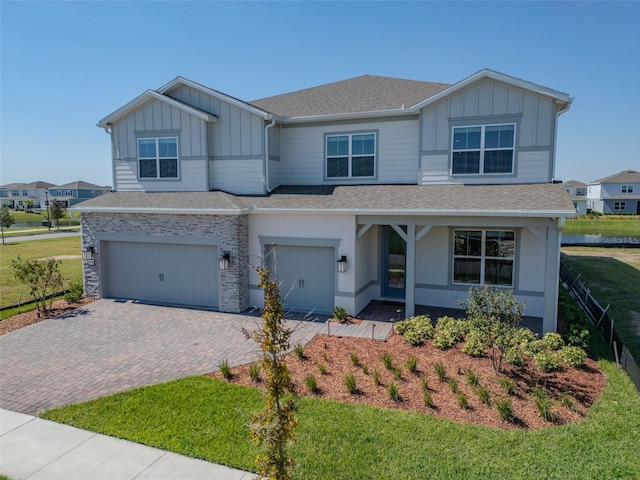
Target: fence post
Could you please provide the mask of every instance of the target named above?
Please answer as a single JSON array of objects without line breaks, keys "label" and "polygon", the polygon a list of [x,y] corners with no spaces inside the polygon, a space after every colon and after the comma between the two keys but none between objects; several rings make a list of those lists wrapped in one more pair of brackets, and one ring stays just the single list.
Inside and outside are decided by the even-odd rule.
[{"label": "fence post", "polygon": [[613,344],[614,325],[614,319],[611,319],[610,324],[611,322],[610,335],[610,339],[609,346],[611,347]]}]

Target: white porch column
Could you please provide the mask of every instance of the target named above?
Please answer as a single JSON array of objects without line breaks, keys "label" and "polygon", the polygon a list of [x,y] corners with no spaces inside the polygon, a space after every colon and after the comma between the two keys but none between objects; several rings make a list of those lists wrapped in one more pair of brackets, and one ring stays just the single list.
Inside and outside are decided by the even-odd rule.
[{"label": "white porch column", "polygon": [[561,230],[557,225],[553,225],[547,228],[545,279],[545,285],[543,323],[542,327],[543,333],[550,332],[556,332],[557,328],[557,311],[559,278],[560,254],[561,234]]},{"label": "white porch column", "polygon": [[406,244],[406,257],[405,280],[405,317],[412,317],[415,313],[415,267],[416,237],[416,227],[415,223],[407,223]]}]

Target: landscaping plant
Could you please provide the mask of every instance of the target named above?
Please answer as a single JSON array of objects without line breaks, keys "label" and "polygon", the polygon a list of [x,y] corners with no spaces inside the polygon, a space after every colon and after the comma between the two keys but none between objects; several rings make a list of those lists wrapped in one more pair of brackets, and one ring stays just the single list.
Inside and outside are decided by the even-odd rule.
[{"label": "landscaping plant", "polygon": [[46,301],[48,295],[53,295],[61,290],[63,286],[63,277],[59,270],[59,266],[60,262],[52,259],[42,260],[24,260],[19,256],[11,261],[14,275],[17,281],[28,287],[30,293],[37,305],[38,310],[43,313],[47,313],[47,305]]},{"label": "landscaping plant", "polygon": [[344,307],[340,306],[335,306],[332,312],[332,313],[334,317],[335,318],[341,323],[343,323],[347,321],[348,317],[348,312]]}]

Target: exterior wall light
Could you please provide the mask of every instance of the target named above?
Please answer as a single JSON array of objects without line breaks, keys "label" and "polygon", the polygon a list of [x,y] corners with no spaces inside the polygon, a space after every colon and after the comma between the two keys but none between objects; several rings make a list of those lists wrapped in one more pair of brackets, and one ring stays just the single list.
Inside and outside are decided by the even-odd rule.
[{"label": "exterior wall light", "polygon": [[230,254],[229,252],[225,252],[222,256],[219,261],[219,269],[222,270],[226,270],[229,268]]},{"label": "exterior wall light", "polygon": [[345,273],[347,270],[347,257],[343,254],[340,259],[337,262],[337,271],[340,273]]},{"label": "exterior wall light", "polygon": [[89,247],[84,247],[82,251],[82,258],[84,262],[85,260],[88,264],[93,265],[95,264],[94,255],[94,247],[92,246],[87,246]]}]

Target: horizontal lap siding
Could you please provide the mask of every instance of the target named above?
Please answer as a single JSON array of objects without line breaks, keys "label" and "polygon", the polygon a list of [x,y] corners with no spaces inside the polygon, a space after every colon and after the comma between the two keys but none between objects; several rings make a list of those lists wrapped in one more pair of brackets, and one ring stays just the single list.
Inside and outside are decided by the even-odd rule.
[{"label": "horizontal lap siding", "polygon": [[324,150],[325,134],[329,133],[377,131],[377,143],[377,183],[415,183],[417,177],[418,153],[418,120],[412,119],[395,121],[297,127],[293,128],[283,128],[281,132],[281,184],[318,184],[324,182],[325,154]]},{"label": "horizontal lap siding", "polygon": [[141,180],[137,178],[137,159],[129,159],[114,162],[114,168],[116,179],[117,191],[207,191],[206,159],[189,160],[181,159],[179,164],[180,174],[180,179],[174,180]]},{"label": "horizontal lap siding", "polygon": [[235,194],[257,194],[264,193],[264,184],[263,159],[239,159],[237,160],[220,160],[210,161],[210,180],[212,188],[221,190]]}]

